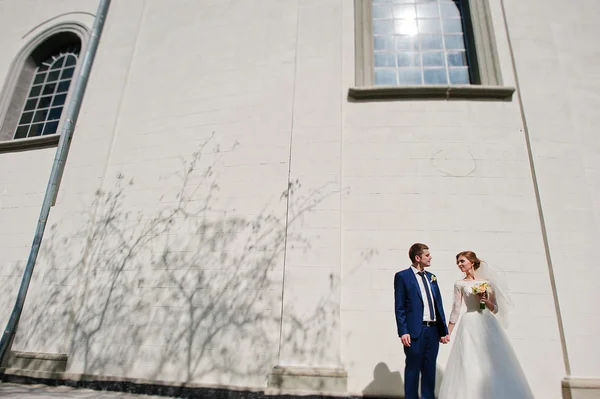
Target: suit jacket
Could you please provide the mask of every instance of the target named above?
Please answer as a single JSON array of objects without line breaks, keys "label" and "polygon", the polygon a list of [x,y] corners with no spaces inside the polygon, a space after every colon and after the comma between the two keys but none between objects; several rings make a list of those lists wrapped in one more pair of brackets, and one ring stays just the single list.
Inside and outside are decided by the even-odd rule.
[{"label": "suit jacket", "polygon": [[[410,334],[411,338],[418,338],[423,327],[424,303],[417,279],[412,269],[410,268],[396,273],[394,281],[395,299],[395,311],[398,335]],[[440,337],[446,336],[448,332],[447,326],[443,309],[443,303],[437,280],[433,278],[434,275],[426,271],[426,277],[430,283],[431,291],[435,304],[434,308],[436,316],[436,325]]]}]

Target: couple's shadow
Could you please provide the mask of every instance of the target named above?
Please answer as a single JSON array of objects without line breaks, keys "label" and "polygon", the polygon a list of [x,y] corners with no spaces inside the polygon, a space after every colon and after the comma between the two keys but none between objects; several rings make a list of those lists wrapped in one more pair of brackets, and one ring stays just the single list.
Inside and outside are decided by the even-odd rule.
[{"label": "couple's shadow", "polygon": [[[403,398],[404,396],[403,380],[400,372],[396,371],[392,372],[385,362],[380,362],[375,366],[373,374],[373,381],[367,385],[362,392],[364,398]],[[439,392],[441,381],[443,376],[442,371],[438,365],[436,372],[436,385],[435,389],[436,397]]]}]

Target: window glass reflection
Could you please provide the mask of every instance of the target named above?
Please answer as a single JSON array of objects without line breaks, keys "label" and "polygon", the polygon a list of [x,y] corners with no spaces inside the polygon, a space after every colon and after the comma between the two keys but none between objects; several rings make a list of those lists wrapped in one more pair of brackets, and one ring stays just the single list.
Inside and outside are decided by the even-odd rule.
[{"label": "window glass reflection", "polygon": [[470,84],[470,76],[463,27],[463,0],[372,0],[374,65],[375,71],[375,85],[433,84]]},{"label": "window glass reflection", "polygon": [[396,73],[396,69],[379,69],[375,68],[375,85],[397,85]]},{"label": "window glass reflection", "polygon": [[424,69],[424,80],[426,84],[444,84],[448,83],[445,69]]}]

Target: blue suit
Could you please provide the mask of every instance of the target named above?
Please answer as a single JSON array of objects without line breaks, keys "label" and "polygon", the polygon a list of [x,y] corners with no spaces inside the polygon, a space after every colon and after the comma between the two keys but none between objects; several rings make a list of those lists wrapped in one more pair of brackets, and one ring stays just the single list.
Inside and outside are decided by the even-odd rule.
[{"label": "blue suit", "polygon": [[406,399],[418,399],[419,374],[421,377],[421,393],[423,399],[434,399],[436,360],[439,349],[439,342],[440,338],[447,335],[448,331],[442,304],[442,299],[437,282],[433,274],[425,271],[425,276],[431,288],[431,294],[433,298],[436,323],[430,326],[423,322],[423,317],[425,309],[425,303],[417,279],[421,276],[415,276],[413,269],[409,268],[396,273],[394,281],[395,299],[395,311],[398,335],[410,334],[411,340],[411,347],[404,347],[406,357],[405,378],[404,383]]}]

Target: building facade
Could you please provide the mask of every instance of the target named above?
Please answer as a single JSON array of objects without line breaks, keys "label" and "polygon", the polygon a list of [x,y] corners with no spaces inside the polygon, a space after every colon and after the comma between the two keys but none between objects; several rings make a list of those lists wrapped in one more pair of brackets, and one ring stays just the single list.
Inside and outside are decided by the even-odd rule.
[{"label": "building facade", "polygon": [[[600,297],[594,249],[600,238],[600,141],[597,132],[600,81],[596,72],[600,56],[596,47],[598,1],[438,0],[113,0],[110,6],[44,238],[5,372],[50,376],[53,362],[62,364],[59,375],[182,383],[279,392],[299,391],[401,396],[404,355],[394,324],[393,275],[409,265],[407,250],[414,241],[428,243],[433,255],[433,267],[449,310],[454,280],[461,278],[453,255],[468,248],[503,270],[515,304],[507,332],[537,398],[592,397],[600,391],[600,324],[594,307]],[[5,0],[1,2],[0,129],[0,283],[3,289],[0,324],[8,320],[28,257],[65,117],[89,42],[99,0]],[[452,345],[442,346],[438,360],[439,382]]]}]

